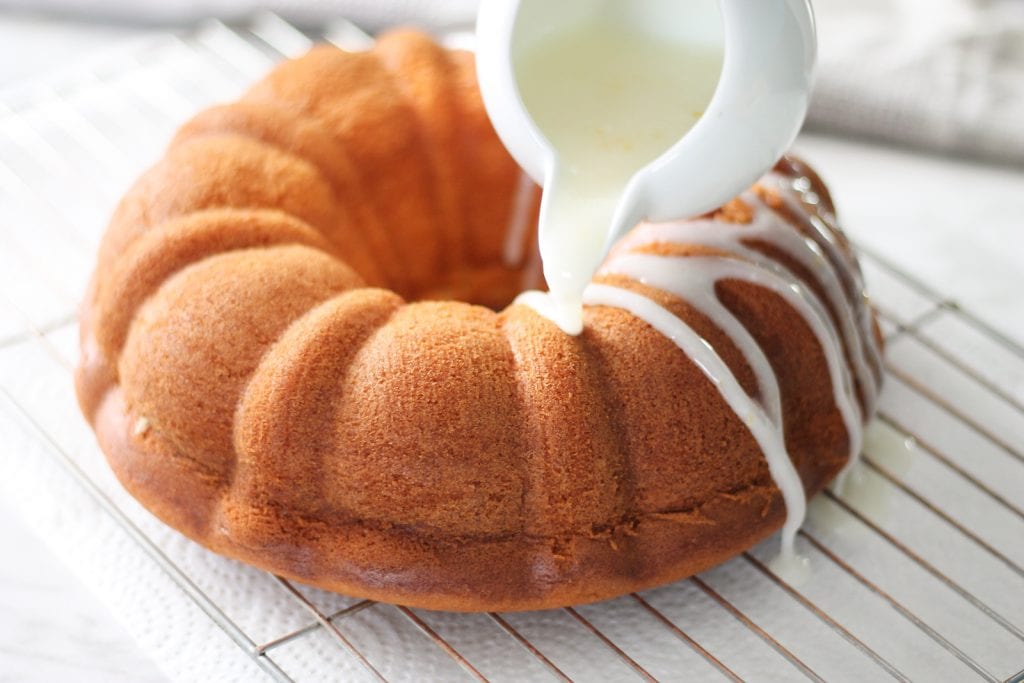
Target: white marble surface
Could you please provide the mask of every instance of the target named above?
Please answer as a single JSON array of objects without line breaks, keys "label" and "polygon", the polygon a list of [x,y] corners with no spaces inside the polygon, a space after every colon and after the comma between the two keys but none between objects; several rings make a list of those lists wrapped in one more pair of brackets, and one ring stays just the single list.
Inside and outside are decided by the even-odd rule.
[{"label": "white marble surface", "polygon": [[56,560],[41,540],[32,535],[10,509],[0,501],[0,547],[8,549],[0,566],[0,681],[38,682],[75,681],[85,683],[146,683],[166,680],[151,660],[142,653],[132,638],[66,567]]},{"label": "white marble surface", "polygon": [[[833,187],[844,221],[856,238],[871,246],[886,245],[883,252],[906,254],[905,267],[949,295],[1024,342],[1024,307],[1017,291],[1024,276],[1024,170],[997,168],[864,144],[811,136],[802,138],[798,149],[821,168]],[[57,562],[41,541],[30,535],[17,517],[0,500],[0,547],[14,549],[0,564],[0,680],[161,681],[161,674],[142,654],[132,638],[75,577],[73,572]],[[133,33],[123,28],[63,24],[0,15],[0,86],[60,64],[69,55],[96,48]]]}]

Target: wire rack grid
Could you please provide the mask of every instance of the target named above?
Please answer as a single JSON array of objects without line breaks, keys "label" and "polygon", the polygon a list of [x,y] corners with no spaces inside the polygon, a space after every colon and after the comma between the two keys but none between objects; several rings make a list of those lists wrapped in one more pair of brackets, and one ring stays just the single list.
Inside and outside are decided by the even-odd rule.
[{"label": "wire rack grid", "polygon": [[[863,262],[887,340],[888,379],[877,420],[868,433],[862,466],[843,492],[829,489],[816,499],[797,544],[814,566],[810,581],[792,586],[768,567],[775,542],[764,544],[709,572],[675,584],[595,605],[528,614],[448,614],[392,606],[325,593],[214,556],[163,527],[123,492],[112,477],[73,403],[70,374],[77,356],[76,309],[106,217],[120,193],[148,160],[155,159],[176,125],[202,106],[230,98],[279,60],[306,50],[311,38],[270,14],[241,27],[208,22],[195,30],[134,43],[0,100],[0,248],[0,418],[55,459],[158,567],[273,680],[316,680],[326,668],[342,680],[821,680],[1024,681],[1024,348],[905,273],[879,253],[863,251]],[[320,37],[347,47],[363,47],[369,38],[341,21]]]}]

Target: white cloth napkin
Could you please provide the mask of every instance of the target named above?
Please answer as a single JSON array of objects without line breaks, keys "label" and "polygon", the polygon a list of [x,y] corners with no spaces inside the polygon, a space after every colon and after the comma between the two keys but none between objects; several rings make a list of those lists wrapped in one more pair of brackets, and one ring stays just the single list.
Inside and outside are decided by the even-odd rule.
[{"label": "white cloth napkin", "polygon": [[1024,164],[1024,3],[1017,0],[818,0],[815,4],[818,16],[820,53],[816,86],[808,123],[818,129],[857,134],[932,150],[965,154],[1005,162]]}]

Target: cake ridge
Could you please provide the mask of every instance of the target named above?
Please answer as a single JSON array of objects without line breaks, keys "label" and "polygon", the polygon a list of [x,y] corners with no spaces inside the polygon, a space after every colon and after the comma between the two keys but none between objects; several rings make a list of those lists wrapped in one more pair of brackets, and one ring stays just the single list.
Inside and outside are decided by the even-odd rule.
[{"label": "cake ridge", "polygon": [[[309,161],[273,147],[244,134],[227,133],[204,140],[183,141],[167,148],[165,157],[142,174],[116,208],[99,248],[99,261],[113,261],[139,237],[166,220],[208,208],[230,208],[239,209],[272,208],[282,210],[318,229],[332,219],[335,213],[328,183]],[[162,183],[179,187],[179,193],[171,195],[161,190]],[[242,175],[250,175],[250,183],[242,184],[228,182]],[[221,161],[226,157],[233,160],[230,168]],[[270,156],[283,163],[271,164]],[[318,177],[321,183],[310,182]]]},{"label": "cake ridge", "polygon": [[[275,342],[269,346],[246,383],[233,419],[233,435],[239,466],[231,483],[232,495],[267,501],[287,501],[295,511],[305,508],[309,503],[326,500],[326,496],[291,496],[294,482],[304,480],[303,471],[309,468],[315,482],[324,482],[322,461],[297,462],[306,445],[315,450],[323,448],[328,426],[334,412],[330,399],[337,399],[341,388],[340,378],[351,369],[351,358],[338,353],[355,355],[405,302],[391,291],[375,288],[357,287],[339,293],[313,307],[290,323]],[[313,405],[321,411],[300,410],[287,398],[297,391],[316,398]],[[261,495],[259,483],[268,479],[279,482],[292,481],[290,486],[278,489],[274,495]],[[344,326],[350,317],[365,311],[359,329]],[[284,460],[272,458],[276,452],[286,452],[290,456]],[[239,469],[244,476],[251,470],[250,480],[238,481]],[[310,425],[311,418],[317,418],[318,425]],[[328,374],[331,369],[338,370],[338,375]]]},{"label": "cake ridge", "polygon": [[[835,206],[828,191],[815,171],[805,163],[795,158],[785,158],[765,182],[769,187],[774,186],[785,207],[789,221],[796,231],[818,246],[838,279],[847,304],[856,317],[855,324],[861,343],[861,353],[866,355],[873,369],[872,377],[878,385],[883,377],[884,367],[873,326],[874,319],[864,291],[863,273],[849,242],[836,223]],[[788,178],[779,171],[789,168],[791,174]],[[778,213],[780,209],[769,204],[767,208]],[[804,206],[814,207],[812,211],[802,211]]]},{"label": "cake ridge", "polygon": [[[598,356],[583,337],[579,344],[566,342],[531,310],[520,306],[511,306],[497,316],[513,361],[512,370],[526,419],[523,430],[537,446],[528,449],[533,455],[522,458],[520,473],[524,484],[521,506],[524,511],[522,533],[524,537],[549,540],[553,546],[535,548],[529,565],[532,576],[540,582],[569,569],[559,567],[561,561],[553,548],[601,525],[620,525],[632,515],[633,506],[630,470],[621,438],[621,425],[608,405],[614,398]],[[585,488],[600,492],[585,513],[575,516],[558,510],[583,504],[587,496],[572,492],[573,482],[566,480],[563,473],[578,471],[578,462],[587,462],[591,468],[609,472],[597,486]],[[597,401],[592,416],[573,411],[570,396],[593,395]],[[570,424],[580,420],[580,427],[568,427],[573,434],[574,447],[555,447],[563,435],[552,424]],[[567,392],[562,406],[552,415],[552,408],[538,409],[552,393],[561,394],[564,388]],[[552,342],[560,347],[554,359],[540,359],[538,349],[550,349]],[[545,344],[538,345],[531,330],[538,324],[544,325]],[[559,533],[551,531],[552,524],[558,525]],[[576,368],[576,372],[563,372],[568,367]],[[630,553],[624,553],[625,560],[633,557]]]},{"label": "cake ridge", "polygon": [[476,83],[475,62],[472,54],[458,50],[447,53],[453,66],[452,87],[456,95],[455,102],[460,115],[460,149],[474,180],[476,191],[463,193],[468,232],[467,247],[468,260],[473,263],[501,263],[504,251],[504,231],[493,230],[496,225],[506,226],[514,207],[514,196],[508,189],[514,185],[522,175],[521,169],[514,163],[508,164],[509,157],[489,121]]},{"label": "cake ridge", "polygon": [[[875,343],[869,310],[865,299],[863,282],[858,265],[844,237],[831,222],[835,221],[830,199],[814,214],[801,212],[799,204],[803,201],[815,206],[822,201],[809,179],[805,175],[792,181],[774,172],[766,178],[766,185],[776,185],[777,195],[786,209],[785,214],[794,231],[805,239],[811,251],[820,250],[817,255],[829,266],[822,270],[835,279],[837,286],[833,289],[845,297],[845,307],[835,301],[837,323],[842,327],[845,341],[856,348],[848,349],[858,364],[870,367],[870,373],[862,373],[870,385],[867,392],[876,396],[883,369],[880,353]],[[781,215],[780,207],[773,206],[768,200],[762,199],[767,209]],[[835,298],[827,295],[823,300],[829,304]],[[867,408],[867,412],[873,412],[873,405]]]},{"label": "cake ridge", "polygon": [[[358,256],[358,272],[371,283],[402,287],[400,268],[387,269],[388,258],[378,259],[374,254],[390,254],[388,241],[382,238],[377,217],[352,199],[363,194],[363,183],[346,151],[328,134],[324,125],[318,118],[300,109],[287,107],[268,101],[243,99],[229,104],[218,105],[202,111],[185,124],[171,144],[204,136],[237,135],[248,137],[280,152],[312,163],[331,189],[334,197],[335,219],[330,226],[317,226],[333,244],[344,243],[351,256]],[[370,228],[359,231],[354,227],[361,221]],[[279,119],[268,124],[266,117],[279,115]],[[337,233],[340,228],[344,228],[344,237],[329,233]],[[367,244],[366,239],[373,239],[373,245]],[[311,135],[320,139],[307,140]],[[357,254],[350,254],[354,246]]]},{"label": "cake ridge", "polygon": [[[168,279],[186,268],[222,254],[245,249],[299,244],[331,253],[331,247],[313,227],[287,213],[274,209],[241,210],[227,207],[217,207],[191,212],[170,218],[139,236],[126,251],[115,268],[97,283],[97,315],[101,321],[97,337],[114,369],[137,313]],[[214,230],[222,241],[227,235],[229,241],[208,249],[198,244],[190,251],[186,238],[204,236],[204,232]],[[156,249],[148,248],[151,242],[158,242]],[[195,223],[196,231],[187,231]],[[286,228],[286,232],[272,228]]]},{"label": "cake ridge", "polygon": [[[128,408],[145,416],[178,447],[226,474],[236,461],[232,440],[233,412],[246,383],[267,349],[290,324],[307,310],[307,306],[341,291],[362,285],[354,271],[328,255],[300,244],[241,250],[219,254],[201,263],[191,265],[173,275],[141,309],[135,319],[119,361],[118,374]],[[262,316],[225,316],[224,307],[237,307],[243,300],[262,307]],[[258,282],[264,291],[252,292],[252,286]],[[219,298],[212,306],[208,303],[214,295]]]},{"label": "cake ridge", "polygon": [[439,225],[442,243],[440,270],[444,271],[465,263],[464,238],[467,231],[462,203],[463,193],[457,179],[464,175],[465,169],[460,168],[462,155],[452,153],[452,147],[460,139],[456,132],[456,99],[451,91],[448,74],[454,69],[445,51],[426,35],[412,29],[397,29],[384,34],[375,44],[372,51],[392,77],[397,89],[408,101],[420,130],[420,138],[431,163],[433,187],[439,203]]},{"label": "cake ridge", "polygon": [[[381,218],[380,224],[396,246],[394,252],[408,278],[411,291],[402,293],[414,295],[438,271],[440,247],[430,236],[436,233],[435,207],[428,190],[430,185],[429,158],[420,135],[410,123],[415,114],[412,104],[397,94],[394,80],[374,51],[348,52],[325,46],[318,46],[298,60],[281,64],[244,96],[248,100],[283,100],[319,120],[350,153],[366,190],[363,200],[371,203]],[[388,171],[376,174],[373,182],[366,182],[365,171],[385,163]],[[373,130],[369,130],[371,110],[363,104],[373,100],[372,116]],[[315,87],[309,81],[313,75],[325,79]],[[396,202],[395,191],[400,185],[403,197]],[[408,252],[413,243],[416,247],[414,255]],[[371,157],[376,161],[371,165],[364,163]]]}]

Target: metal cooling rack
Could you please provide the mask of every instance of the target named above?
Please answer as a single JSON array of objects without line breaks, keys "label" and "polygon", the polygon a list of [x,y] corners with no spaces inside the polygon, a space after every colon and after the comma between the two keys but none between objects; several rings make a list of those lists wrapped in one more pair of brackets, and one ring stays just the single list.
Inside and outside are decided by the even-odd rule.
[{"label": "metal cooling rack", "polygon": [[[696,578],[600,604],[532,614],[457,615],[396,607],[324,593],[215,557],[158,524],[116,485],[69,395],[77,349],[75,312],[105,220],[121,192],[145,164],[157,157],[176,126],[200,107],[233,97],[274,63],[307,49],[309,37],[269,14],[241,28],[210,22],[193,31],[132,44],[0,100],[0,313],[0,412],[22,425],[226,634],[274,680],[307,680],[311,662],[337,661],[337,671],[366,680],[883,680],[1024,681],[1024,349],[877,254],[864,250],[864,264],[888,342],[888,378],[879,418],[869,431],[862,470],[845,492],[827,491],[816,499],[798,546],[815,567],[810,582],[794,587],[769,569],[774,540]],[[322,37],[351,47],[370,40],[351,25],[340,23]],[[56,424],[74,425],[73,438],[57,433]],[[232,587],[238,582],[249,589],[243,601]]]}]

